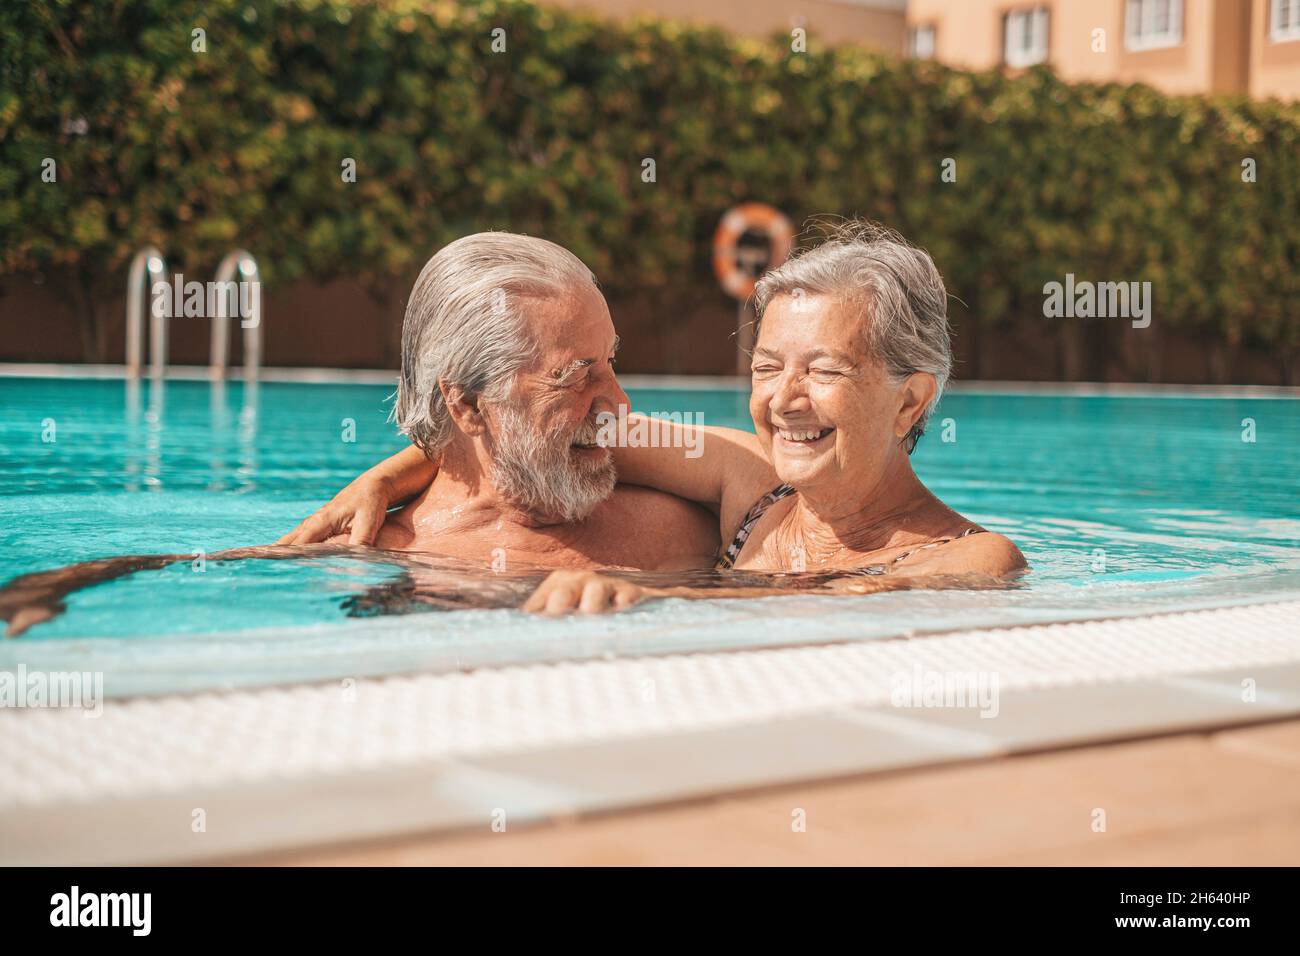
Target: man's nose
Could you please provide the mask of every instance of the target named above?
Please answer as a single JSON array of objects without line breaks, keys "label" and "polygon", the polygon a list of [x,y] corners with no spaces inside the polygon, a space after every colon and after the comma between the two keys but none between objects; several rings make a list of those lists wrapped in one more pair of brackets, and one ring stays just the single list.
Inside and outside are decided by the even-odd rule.
[{"label": "man's nose", "polygon": [[620,406],[630,409],[630,400],[620,384],[612,368],[610,368],[602,375],[597,393],[593,401],[593,411],[598,413],[606,411],[617,413]]}]

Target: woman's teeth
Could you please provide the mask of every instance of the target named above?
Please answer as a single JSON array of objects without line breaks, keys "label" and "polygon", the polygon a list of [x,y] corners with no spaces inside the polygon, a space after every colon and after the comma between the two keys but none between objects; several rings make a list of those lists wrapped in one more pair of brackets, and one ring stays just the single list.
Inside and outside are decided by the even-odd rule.
[{"label": "woman's teeth", "polygon": [[831,427],[819,430],[811,431],[807,430],[795,431],[779,430],[778,433],[782,438],[788,441],[799,442],[810,442],[818,440],[831,432]]}]

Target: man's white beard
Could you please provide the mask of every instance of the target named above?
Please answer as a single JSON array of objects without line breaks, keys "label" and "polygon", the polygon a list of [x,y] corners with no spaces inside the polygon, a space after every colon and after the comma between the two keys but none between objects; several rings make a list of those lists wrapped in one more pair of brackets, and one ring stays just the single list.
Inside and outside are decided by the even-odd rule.
[{"label": "man's white beard", "polygon": [[505,499],[530,515],[566,522],[582,520],[613,493],[617,478],[612,459],[591,460],[575,456],[571,450],[572,443],[594,444],[598,431],[595,416],[590,416],[577,431],[543,433],[521,413],[508,406],[498,408],[497,423],[493,436],[491,479],[496,490]]}]

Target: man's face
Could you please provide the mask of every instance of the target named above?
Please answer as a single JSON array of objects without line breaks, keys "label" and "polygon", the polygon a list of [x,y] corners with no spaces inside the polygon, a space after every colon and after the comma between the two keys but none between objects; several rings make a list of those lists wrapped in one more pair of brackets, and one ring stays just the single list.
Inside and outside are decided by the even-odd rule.
[{"label": "man's face", "polygon": [[610,451],[597,445],[598,417],[602,412],[616,413],[630,401],[616,379],[613,364],[618,342],[605,299],[593,285],[586,285],[562,297],[525,299],[524,307],[538,351],[537,361],[519,373],[510,399],[485,410],[491,431],[494,486],[503,495],[528,511],[562,521],[582,520],[613,492],[616,478]]}]

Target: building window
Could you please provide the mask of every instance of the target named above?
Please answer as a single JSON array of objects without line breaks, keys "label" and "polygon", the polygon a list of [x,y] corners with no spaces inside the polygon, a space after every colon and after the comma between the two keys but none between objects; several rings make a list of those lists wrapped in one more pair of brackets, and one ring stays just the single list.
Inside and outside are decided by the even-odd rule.
[{"label": "building window", "polygon": [[1006,14],[1004,24],[1004,61],[1007,66],[1022,68],[1045,62],[1048,56],[1048,34],[1049,14],[1046,7],[1012,11]]},{"label": "building window", "polygon": [[1127,0],[1126,9],[1125,44],[1129,50],[1138,51],[1178,46],[1182,41],[1182,23],[1183,5],[1182,0]]},{"label": "building window", "polygon": [[934,57],[936,45],[936,27],[932,24],[918,25],[911,28],[908,35],[908,53],[910,57],[927,59]]},{"label": "building window", "polygon": [[1270,33],[1270,39],[1274,42],[1280,42],[1292,40],[1300,40],[1300,0],[1271,0]]}]

